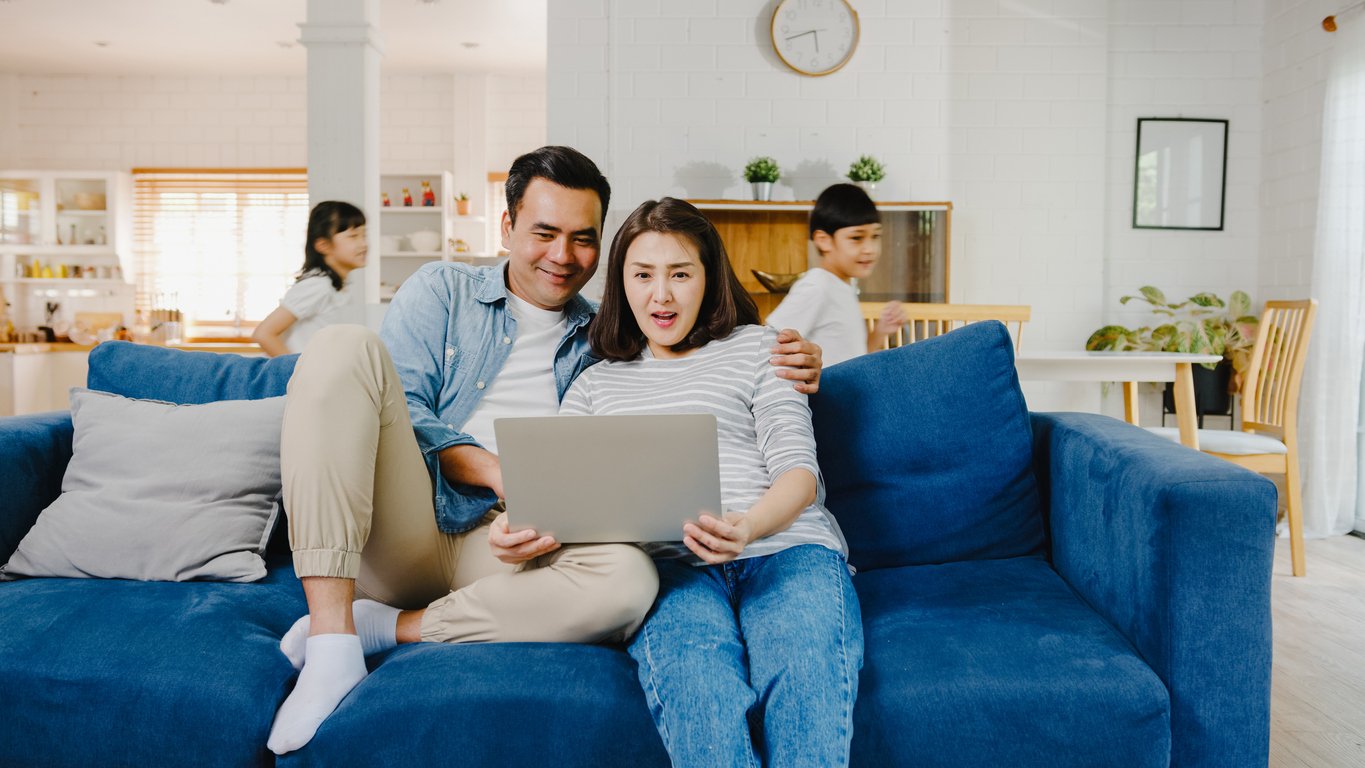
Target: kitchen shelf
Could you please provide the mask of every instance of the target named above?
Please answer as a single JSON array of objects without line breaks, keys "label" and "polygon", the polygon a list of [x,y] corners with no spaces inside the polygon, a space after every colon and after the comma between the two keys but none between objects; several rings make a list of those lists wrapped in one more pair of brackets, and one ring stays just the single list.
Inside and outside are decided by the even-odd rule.
[{"label": "kitchen shelf", "polygon": [[68,217],[72,216],[79,217],[107,217],[108,211],[103,209],[97,210],[73,209],[71,210],[59,210],[55,212],[58,217]]},{"label": "kitchen shelf", "polygon": [[385,207],[381,206],[379,210],[384,214],[410,214],[417,213],[440,214],[444,212],[440,206],[414,206],[410,207],[404,206],[395,206]]},{"label": "kitchen shelf", "polygon": [[0,278],[0,282],[16,284],[27,284],[49,286],[117,286],[129,285],[124,280],[109,278]]},{"label": "kitchen shelf", "polygon": [[381,258],[419,258],[427,260],[440,260],[445,254],[441,251],[398,251],[396,252],[386,252],[381,254]]}]

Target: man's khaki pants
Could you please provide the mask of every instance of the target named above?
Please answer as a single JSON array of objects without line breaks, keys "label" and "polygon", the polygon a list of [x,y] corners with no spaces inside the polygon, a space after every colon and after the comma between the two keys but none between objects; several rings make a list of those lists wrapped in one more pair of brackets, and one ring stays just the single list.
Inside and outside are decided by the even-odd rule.
[{"label": "man's khaki pants", "polygon": [[590,642],[628,638],[641,624],[657,592],[657,574],[650,558],[632,544],[567,545],[521,566],[506,565],[492,556],[487,541],[492,512],[471,532],[457,536],[440,532],[435,522],[432,484],[412,427],[402,385],[384,344],[363,326],[337,325],[320,330],[307,346],[288,385],[281,446],[284,494],[296,575],[355,579],[357,595],[405,609],[427,608],[421,623],[422,640],[453,642],[523,641]]}]

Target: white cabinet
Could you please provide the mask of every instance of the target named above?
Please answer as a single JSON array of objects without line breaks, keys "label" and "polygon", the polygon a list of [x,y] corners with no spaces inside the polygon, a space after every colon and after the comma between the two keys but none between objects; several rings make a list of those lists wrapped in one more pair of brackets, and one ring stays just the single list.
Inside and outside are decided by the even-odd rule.
[{"label": "white cabinet", "polygon": [[67,317],[78,308],[99,311],[131,312],[135,266],[132,244],[132,186],[130,174],[104,171],[0,171],[0,290],[11,305],[10,314],[16,328],[31,328],[47,321],[48,304],[61,304]]},{"label": "white cabinet", "polygon": [[[371,259],[372,263],[377,261],[380,270],[381,300],[387,300],[402,282],[425,263],[437,260],[448,260],[453,248],[452,222],[455,205],[450,171],[427,173],[381,175],[380,190],[390,204],[384,205],[382,199],[371,208],[379,222],[378,259]],[[430,205],[424,205],[423,194],[426,189],[431,190]],[[412,204],[405,206],[405,192]]]},{"label": "white cabinet", "polygon": [[83,350],[59,351],[35,351],[31,349],[17,352],[0,352],[0,416],[19,415],[68,409],[70,388],[85,386],[88,372],[88,352]]}]

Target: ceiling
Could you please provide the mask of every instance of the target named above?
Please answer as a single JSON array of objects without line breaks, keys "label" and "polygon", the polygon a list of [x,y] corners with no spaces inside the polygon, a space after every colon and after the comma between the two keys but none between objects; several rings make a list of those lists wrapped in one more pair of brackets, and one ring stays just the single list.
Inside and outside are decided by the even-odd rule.
[{"label": "ceiling", "polygon": [[[306,74],[306,49],[297,43],[306,13],[306,0],[0,0],[0,73],[37,74]],[[543,73],[546,65],[547,0],[379,0],[378,28],[384,52],[382,70],[389,73],[481,72],[486,71]],[[465,42],[479,43],[467,49]]]}]

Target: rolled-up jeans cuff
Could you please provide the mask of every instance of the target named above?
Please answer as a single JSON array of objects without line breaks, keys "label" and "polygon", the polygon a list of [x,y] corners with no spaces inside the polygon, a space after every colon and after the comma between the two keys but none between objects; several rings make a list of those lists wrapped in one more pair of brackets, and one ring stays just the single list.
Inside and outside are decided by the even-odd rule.
[{"label": "rolled-up jeans cuff", "polygon": [[361,557],[360,553],[340,550],[313,549],[309,550],[294,550],[293,557],[296,577],[326,577],[356,579],[359,572]]}]

